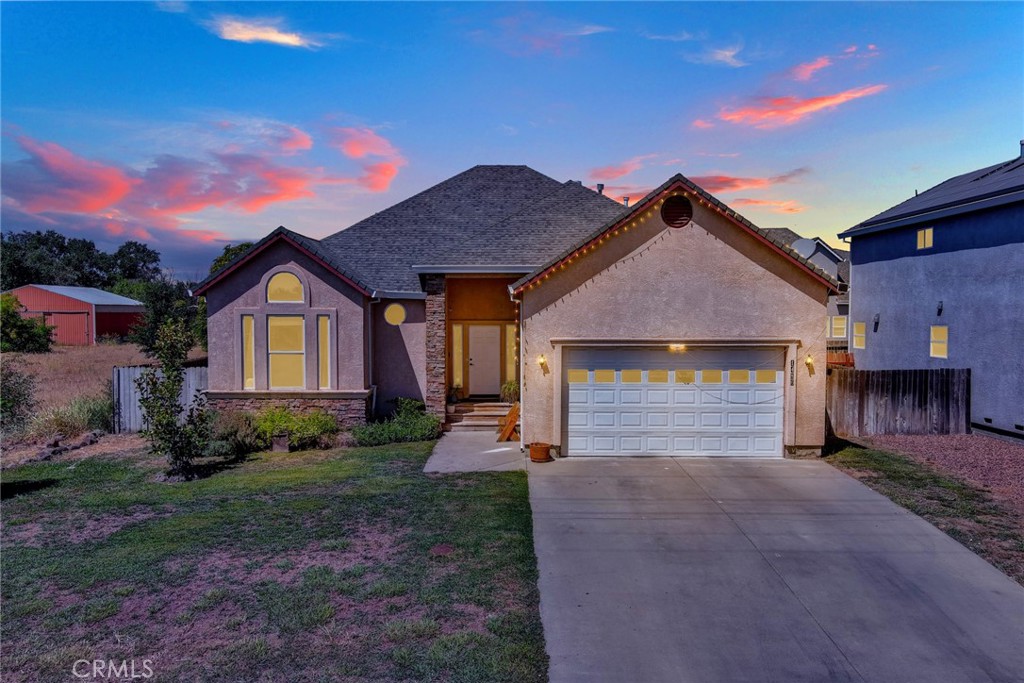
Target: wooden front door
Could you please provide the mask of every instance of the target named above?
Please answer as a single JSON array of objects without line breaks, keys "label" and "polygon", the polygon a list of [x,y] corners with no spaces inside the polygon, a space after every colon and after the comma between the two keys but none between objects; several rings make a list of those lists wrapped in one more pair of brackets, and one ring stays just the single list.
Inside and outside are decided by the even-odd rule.
[{"label": "wooden front door", "polygon": [[468,387],[470,395],[496,395],[500,392],[501,369],[501,327],[497,325],[469,325]]}]

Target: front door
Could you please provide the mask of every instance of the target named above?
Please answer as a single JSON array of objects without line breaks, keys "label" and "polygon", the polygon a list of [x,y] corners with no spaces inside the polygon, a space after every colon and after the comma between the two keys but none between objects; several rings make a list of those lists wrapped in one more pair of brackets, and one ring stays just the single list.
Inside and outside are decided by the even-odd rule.
[{"label": "front door", "polygon": [[469,333],[468,386],[470,395],[497,395],[500,389],[501,337],[501,327],[496,325],[469,325]]}]

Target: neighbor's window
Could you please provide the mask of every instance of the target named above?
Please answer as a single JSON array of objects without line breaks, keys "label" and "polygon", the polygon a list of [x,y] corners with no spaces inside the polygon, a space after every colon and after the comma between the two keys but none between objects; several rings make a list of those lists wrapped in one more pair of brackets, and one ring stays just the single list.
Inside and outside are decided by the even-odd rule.
[{"label": "neighbor's window", "polygon": [[330,389],[330,317],[325,315],[319,315],[317,319],[318,368],[318,387],[321,389]]},{"label": "neighbor's window", "polygon": [[397,303],[392,303],[385,308],[384,315],[385,321],[392,326],[397,326],[402,324],[406,318],[406,311],[404,305]]},{"label": "neighbor's window", "polygon": [[852,340],[854,349],[866,349],[866,322],[853,322],[853,331]]},{"label": "neighbor's window", "polygon": [[830,318],[829,335],[830,338],[836,338],[845,339],[847,336],[847,316],[833,316]]},{"label": "neighbor's window", "polygon": [[305,384],[304,316],[281,316],[275,315],[267,317],[268,339],[269,384],[270,389],[303,389]]},{"label": "neighbor's window", "polygon": [[939,326],[938,325],[930,327],[930,356],[934,358],[948,358],[948,326]]},{"label": "neighbor's window", "polygon": [[255,389],[254,369],[255,362],[254,343],[254,316],[250,315],[242,315],[242,362],[243,388],[247,390],[251,390]]},{"label": "neighbor's window", "polygon": [[296,275],[288,272],[283,272],[277,274],[270,278],[267,287],[267,301],[270,303],[304,303],[303,288],[301,283]]},{"label": "neighbor's window", "polygon": [[929,227],[930,228],[919,229],[917,232],[917,250],[932,248],[933,246],[933,228]]}]

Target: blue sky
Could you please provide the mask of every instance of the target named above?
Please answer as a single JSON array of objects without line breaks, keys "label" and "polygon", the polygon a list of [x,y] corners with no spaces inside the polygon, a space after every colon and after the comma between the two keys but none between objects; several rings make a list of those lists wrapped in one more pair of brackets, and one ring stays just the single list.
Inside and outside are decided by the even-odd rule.
[{"label": "blue sky", "polygon": [[325,236],[478,163],[526,164],[561,181],[604,182],[608,194],[638,198],[676,172],[684,173],[762,227],[785,226],[835,242],[836,233],[953,175],[1014,157],[1024,130],[1024,6],[1019,3],[752,3],[517,3],[5,3],[1,4],[3,230],[54,229],[111,247],[128,238],[148,242],[181,277],[202,276],[211,258],[228,242],[258,239],[280,224],[313,237]]}]

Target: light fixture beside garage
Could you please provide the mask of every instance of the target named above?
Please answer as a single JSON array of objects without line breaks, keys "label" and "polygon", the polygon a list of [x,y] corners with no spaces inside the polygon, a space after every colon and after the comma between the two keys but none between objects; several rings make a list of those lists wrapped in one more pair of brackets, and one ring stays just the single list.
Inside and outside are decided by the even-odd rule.
[{"label": "light fixture beside garage", "polygon": [[546,357],[542,354],[537,358],[537,364],[542,368],[543,368],[547,365],[547,361]]},{"label": "light fixture beside garage", "polygon": [[677,353],[681,353],[686,352],[687,348],[685,344],[669,344],[668,348],[670,352]]}]

